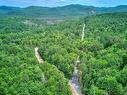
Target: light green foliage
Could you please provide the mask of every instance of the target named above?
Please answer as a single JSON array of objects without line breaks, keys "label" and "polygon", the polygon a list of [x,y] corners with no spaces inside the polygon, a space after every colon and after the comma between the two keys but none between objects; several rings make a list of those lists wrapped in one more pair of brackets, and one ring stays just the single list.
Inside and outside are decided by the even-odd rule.
[{"label": "light green foliage", "polygon": [[126,13],[119,13],[114,14],[107,14],[95,16],[88,17],[86,20],[87,29],[86,30],[86,39],[83,46],[82,52],[86,52],[81,57],[81,66],[80,68],[82,72],[82,89],[83,93],[90,95],[125,95],[126,91],[126,86],[127,84],[126,77],[127,56],[126,45],[127,37],[125,36],[127,27],[126,24],[127,24],[127,20]]},{"label": "light green foliage", "polygon": [[89,94],[90,95],[108,95],[108,93],[107,92],[103,90],[98,88],[99,87],[94,86],[91,86],[88,92]]},{"label": "light green foliage", "polygon": [[[39,65],[34,53],[34,49],[36,46],[40,46],[46,47],[46,43],[45,46],[44,46],[45,40],[48,40],[48,43],[50,43],[49,41],[51,37],[50,32],[51,31],[47,30],[51,28],[46,28],[42,28],[41,32],[39,27],[33,26],[25,27],[28,25],[25,25],[21,22],[29,18],[7,17],[4,18],[1,18],[2,22],[3,23],[0,24],[4,26],[0,29],[1,36],[0,34],[0,68],[1,66],[0,73],[0,95],[71,95],[70,86],[68,85],[68,81],[65,77],[63,73],[61,72],[64,68],[65,73],[73,69],[73,65],[68,65],[70,64],[74,64],[72,63],[76,56],[77,55],[70,52],[68,54],[66,49],[56,44],[56,47],[54,44],[54,47],[50,47],[52,54],[47,53],[46,57],[48,57],[44,60],[46,60],[52,64],[51,66],[48,62],[47,64],[47,62],[42,65],[42,64]],[[54,39],[58,44],[59,38],[60,40],[63,34],[58,33],[61,35],[54,35],[55,37]],[[50,61],[48,61],[49,55],[54,59],[54,62]],[[58,64],[59,64],[59,68],[58,69],[53,65],[53,63]],[[59,49],[59,53],[55,55],[53,54],[58,51]],[[21,30],[20,24],[24,25]],[[61,54],[61,56],[57,58],[58,54],[60,54]],[[67,59],[67,56],[71,58],[71,60]],[[45,35],[50,35],[48,36],[44,38]],[[62,70],[57,70],[62,67]],[[44,25],[43,21],[41,24]],[[69,63],[67,63],[68,60],[69,60]],[[39,23],[39,21],[37,22],[35,23]],[[55,27],[54,25],[54,29],[55,31]],[[27,29],[29,30],[31,31],[27,31]],[[15,27],[15,29],[12,28]],[[4,30],[7,29],[7,31]],[[47,33],[44,32],[46,31]],[[62,57],[64,56],[65,58]]]},{"label": "light green foliage", "polygon": [[[122,95],[126,94],[127,84],[127,35],[126,37],[127,31],[127,18],[126,13],[116,13],[112,14],[107,14],[92,16],[85,18],[86,29],[85,30],[85,36],[84,41],[81,41],[81,37],[84,20],[83,18],[77,20],[71,20],[65,21],[59,24],[55,24],[48,27],[44,21],[37,18],[9,17],[4,17],[0,18],[1,23],[0,24],[0,68],[1,66],[0,73],[0,94],[3,95],[71,95],[70,88],[68,84],[68,79],[70,79],[73,73],[74,67],[78,56],[80,56],[80,63],[78,68],[80,72],[80,79],[82,89],[82,93],[88,95]],[[35,56],[34,51],[34,47],[39,47],[40,54],[45,61],[45,64],[39,64]]]}]

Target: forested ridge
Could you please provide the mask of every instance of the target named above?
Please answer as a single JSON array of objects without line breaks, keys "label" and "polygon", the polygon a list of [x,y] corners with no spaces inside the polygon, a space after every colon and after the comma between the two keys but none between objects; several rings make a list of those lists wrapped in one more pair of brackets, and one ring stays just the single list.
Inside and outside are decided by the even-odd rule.
[{"label": "forested ridge", "polygon": [[25,8],[16,7],[4,6],[0,6],[0,17],[1,15],[8,16],[21,16],[25,17],[23,16],[30,17],[37,17],[52,18],[70,18],[70,19],[75,17],[84,16],[88,16],[98,14],[107,13],[122,12],[127,12],[127,7],[126,5],[122,5],[111,7],[101,7],[89,6],[77,4],[72,4],[70,5],[62,6],[54,7],[50,7],[34,6],[29,6]]},{"label": "forested ridge", "polygon": [[[78,64],[79,74],[80,75],[79,79],[81,86],[82,94],[89,95],[127,95],[127,64],[126,66],[127,60],[127,13],[114,13],[112,14],[105,14],[76,19],[74,20],[69,20],[56,24],[48,25],[44,22],[46,21],[34,20],[34,18],[10,17],[4,17],[0,18],[1,23],[0,24],[0,68],[1,66],[0,73],[0,94],[3,95],[71,95],[71,91],[68,82],[71,79],[74,69],[78,55],[80,60],[80,64]],[[45,60],[44,64],[39,64],[35,56],[34,51],[35,47],[39,47],[40,56]],[[81,39],[82,29],[84,22],[86,26],[85,31],[85,37],[83,41]]]},{"label": "forested ridge", "polygon": [[109,14],[101,15],[90,17],[87,18],[86,25],[86,35],[84,43],[81,47],[82,48],[81,59],[81,66],[80,68],[82,72],[82,77],[81,81],[82,87],[83,92],[89,95],[126,95],[127,93],[127,80],[126,75],[127,53],[127,14],[120,14],[114,13],[116,14]]}]

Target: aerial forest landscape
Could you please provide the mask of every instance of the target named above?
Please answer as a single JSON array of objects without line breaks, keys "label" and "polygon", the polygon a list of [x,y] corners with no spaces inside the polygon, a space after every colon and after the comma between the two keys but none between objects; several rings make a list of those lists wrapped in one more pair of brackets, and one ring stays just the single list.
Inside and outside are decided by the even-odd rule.
[{"label": "aerial forest landscape", "polygon": [[0,0],[0,95],[127,95],[127,0],[64,0],[20,0],[22,1],[14,0]]}]

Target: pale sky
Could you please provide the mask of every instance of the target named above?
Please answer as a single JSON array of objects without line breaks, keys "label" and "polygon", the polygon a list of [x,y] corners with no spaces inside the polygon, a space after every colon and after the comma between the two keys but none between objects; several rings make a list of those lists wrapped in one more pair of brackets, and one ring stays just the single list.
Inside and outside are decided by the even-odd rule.
[{"label": "pale sky", "polygon": [[63,6],[71,4],[75,4],[88,5],[102,7],[110,7],[120,5],[127,5],[127,0],[0,0],[0,6],[4,5],[7,6],[15,6],[20,7],[35,6],[41,6],[46,7],[44,6],[49,7]]}]

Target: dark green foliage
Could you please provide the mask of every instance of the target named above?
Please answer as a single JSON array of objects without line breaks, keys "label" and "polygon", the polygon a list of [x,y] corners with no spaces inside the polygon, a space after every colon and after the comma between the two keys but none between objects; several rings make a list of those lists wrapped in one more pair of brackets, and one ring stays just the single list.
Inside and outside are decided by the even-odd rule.
[{"label": "dark green foliage", "polygon": [[116,13],[112,14],[107,14],[95,16],[93,16],[86,18],[86,26],[87,24],[86,31],[86,39],[84,42],[82,50],[83,54],[81,55],[81,59],[82,83],[82,91],[87,95],[125,95],[126,91],[126,84],[127,86],[126,77],[126,69],[127,63],[126,59],[127,59],[126,43],[127,39],[126,34],[127,28],[126,23],[127,25],[127,18],[126,13]]},{"label": "dark green foliage", "polygon": [[[81,37],[84,20],[83,18],[74,20],[68,20],[59,24],[48,25],[45,20],[39,18],[17,17],[1,17],[0,20],[1,21],[0,26],[0,68],[1,66],[0,73],[0,95],[10,95],[8,94],[15,95],[71,95],[70,88],[68,84],[68,79],[70,79],[74,70],[74,66],[78,56],[80,56],[80,63],[78,68],[81,74],[81,80],[80,80],[82,88],[82,93],[86,95],[125,95],[127,92],[127,13],[116,13],[112,14],[107,14],[92,16],[85,18],[86,27],[85,32],[85,36],[84,41],[81,41]],[[45,61],[45,64],[39,64],[35,57],[34,50],[35,47],[39,47],[40,54]]]},{"label": "dark green foliage", "polygon": [[[0,19],[2,21],[1,26],[2,26],[0,30],[1,35],[0,36],[0,68],[1,66],[0,73],[0,95],[49,95],[71,95],[70,86],[68,85],[68,81],[65,77],[64,74],[53,65],[50,65],[50,64],[46,62],[42,65],[42,64],[39,65],[36,58],[35,59],[34,49],[36,46],[42,46],[41,42],[45,42],[45,40],[49,38],[43,36],[48,35],[50,35],[50,31],[47,31],[49,30],[42,27],[45,27],[45,23],[44,23],[40,21],[36,21],[36,19],[29,18],[13,17],[4,17]],[[42,24],[44,26],[35,26],[36,25],[30,26],[22,23],[20,22],[25,20],[30,20],[38,25]],[[70,70],[69,64],[65,64],[67,67],[65,66],[62,68],[66,69],[68,66],[68,70],[69,72]],[[66,53],[64,49],[59,52],[60,53]],[[69,57],[73,54],[69,53],[67,53]],[[53,39],[55,40],[59,40],[59,36],[58,35],[58,39]],[[71,58],[73,61],[75,56]],[[72,60],[68,63],[72,64]],[[61,69],[64,64],[61,64]],[[40,27],[41,27],[42,30],[40,32]],[[64,58],[67,60],[69,59]],[[61,58],[60,61],[58,62],[61,62]],[[22,27],[20,26],[23,25]],[[6,29],[7,31],[4,30]]]}]

